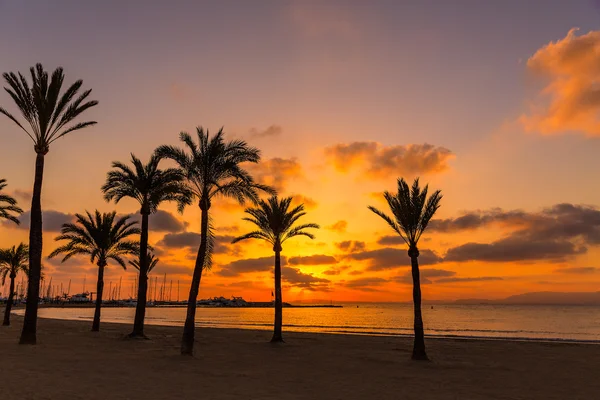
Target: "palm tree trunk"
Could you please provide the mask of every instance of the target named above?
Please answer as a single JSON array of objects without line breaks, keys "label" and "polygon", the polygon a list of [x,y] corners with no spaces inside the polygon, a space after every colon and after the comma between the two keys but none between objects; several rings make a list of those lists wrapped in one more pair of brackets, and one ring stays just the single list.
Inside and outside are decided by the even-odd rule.
[{"label": "palm tree trunk", "polygon": [[10,290],[8,299],[6,305],[3,323],[3,326],[9,326],[10,324],[10,314],[13,303],[14,294],[15,278],[11,274],[10,279],[10,285],[9,290]]},{"label": "palm tree trunk", "polygon": [[282,301],[281,278],[281,272],[280,251],[276,250],[275,253],[275,269],[274,273],[275,289],[275,297],[274,306],[275,312],[274,329],[274,333],[271,342],[283,342],[282,331]]},{"label": "palm tree trunk", "polygon": [[183,332],[181,347],[181,355],[193,355],[193,351],[195,330],[195,325],[196,303],[198,295],[200,283],[204,265],[204,261],[206,257],[208,228],[208,209],[201,209],[201,241],[196,260],[187,306],[187,314]]},{"label": "palm tree trunk", "polygon": [[418,261],[418,255],[412,254],[411,257],[411,262],[413,282],[413,292],[414,314],[414,343],[412,357],[413,360],[428,360],[428,358],[425,350],[424,335],[424,331],[421,310],[421,298],[420,277]]},{"label": "palm tree trunk", "polygon": [[95,305],[94,319],[93,320],[92,331],[95,332],[99,331],[100,327],[101,305],[102,305],[103,289],[104,283],[103,279],[104,271],[104,265],[99,264],[97,287],[97,295]]},{"label": "palm tree trunk", "polygon": [[142,221],[140,243],[140,261],[139,282],[135,317],[133,330],[129,337],[145,337],[144,332],[144,325],[147,297],[148,265],[147,249],[148,247],[149,215],[146,213],[142,213]]},{"label": "palm tree trunk", "polygon": [[32,199],[31,212],[29,242],[29,265],[28,284],[26,306],[22,331],[19,344],[36,344],[37,320],[37,316],[39,297],[39,290],[41,273],[42,241],[42,223],[41,194],[43,178],[44,162],[44,154],[37,152],[35,168],[35,176]]}]

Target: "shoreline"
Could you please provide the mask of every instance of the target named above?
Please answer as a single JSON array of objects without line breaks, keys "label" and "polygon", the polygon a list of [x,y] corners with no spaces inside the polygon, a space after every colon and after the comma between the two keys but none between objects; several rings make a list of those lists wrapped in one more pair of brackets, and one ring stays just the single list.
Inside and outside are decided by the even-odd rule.
[{"label": "shoreline", "polygon": [[284,331],[285,344],[269,344],[271,332],[245,329],[206,328],[196,329],[195,357],[180,356],[181,327],[146,326],[146,333],[151,340],[124,340],[131,327],[123,324],[101,323],[101,332],[90,332],[89,321],[71,321],[41,318],[38,322],[38,344],[34,346],[17,345],[23,318],[13,315],[11,327],[0,327],[0,345],[3,400],[30,399],[139,399],[208,398],[216,400],[251,399],[333,399],[356,400],[368,398],[387,399],[430,400],[456,398],[473,400],[522,398],[551,400],[566,399],[594,399],[600,391],[600,380],[596,379],[597,367],[600,363],[600,347],[577,344],[451,339],[427,339],[426,345],[431,362],[410,361],[412,338],[323,334]]},{"label": "shoreline", "polygon": [[[438,334],[429,334],[426,332],[424,337],[428,340],[449,340],[482,341],[501,342],[563,344],[587,345],[596,346],[600,345],[600,339],[543,338],[523,337],[493,336],[461,335],[448,334],[444,335]],[[413,334],[376,332],[377,331],[365,332],[341,330],[305,331],[297,330],[293,327],[286,332],[331,335],[363,336],[367,337],[412,338]],[[270,325],[267,325],[267,329],[258,329],[254,327],[247,328],[243,327],[222,326],[214,325],[209,326],[196,324],[196,329],[232,329],[244,331],[264,332],[272,329]],[[55,320],[56,321],[91,322],[93,318],[64,318],[40,316],[39,319]],[[146,326],[152,326],[166,328],[182,328],[184,324],[168,324],[154,323],[146,321]],[[102,323],[121,325],[133,325],[133,320],[122,320],[118,321],[110,320]],[[21,312],[17,313],[13,311],[11,314],[20,318],[23,316]],[[286,326],[284,325],[282,330],[286,331]]]}]

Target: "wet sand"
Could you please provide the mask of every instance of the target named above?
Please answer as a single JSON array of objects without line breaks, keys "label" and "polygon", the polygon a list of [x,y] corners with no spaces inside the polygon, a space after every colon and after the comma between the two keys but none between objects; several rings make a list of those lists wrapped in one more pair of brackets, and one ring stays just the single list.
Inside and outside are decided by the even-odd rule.
[{"label": "wet sand", "polygon": [[17,346],[23,318],[13,315],[11,327],[0,327],[0,399],[11,399],[299,399],[595,399],[600,397],[600,345],[582,344],[435,339],[426,340],[431,362],[410,362],[411,339],[404,338],[298,333],[287,333],[285,345],[268,344],[270,333],[263,331],[201,328],[197,330],[196,354],[194,358],[179,356],[180,327],[147,326],[147,333],[152,340],[125,340],[131,326],[118,324],[102,324],[100,333],[91,333],[89,322],[40,319],[38,324],[38,346]]}]

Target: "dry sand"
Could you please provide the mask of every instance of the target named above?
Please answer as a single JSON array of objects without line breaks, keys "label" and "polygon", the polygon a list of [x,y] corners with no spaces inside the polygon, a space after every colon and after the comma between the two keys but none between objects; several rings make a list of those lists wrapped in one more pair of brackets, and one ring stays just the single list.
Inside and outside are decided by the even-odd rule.
[{"label": "dry sand", "polygon": [[129,325],[103,324],[101,333],[91,333],[89,322],[49,320],[40,319],[37,346],[17,346],[22,319],[13,315],[13,326],[0,328],[0,399],[295,399],[581,399],[600,399],[600,345],[464,340],[427,340],[428,350],[433,362],[413,362],[409,360],[412,340],[404,338],[291,333],[286,334],[287,344],[269,345],[270,332],[223,329],[197,329],[196,357],[182,357],[178,353],[181,328],[148,326],[147,333],[152,340],[123,340]]}]

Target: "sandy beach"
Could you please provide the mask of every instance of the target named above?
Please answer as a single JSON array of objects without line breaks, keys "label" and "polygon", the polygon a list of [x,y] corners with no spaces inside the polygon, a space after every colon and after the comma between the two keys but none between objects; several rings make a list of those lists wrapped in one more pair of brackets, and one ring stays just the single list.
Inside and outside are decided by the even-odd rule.
[{"label": "sandy beach", "polygon": [[22,319],[13,315],[12,327],[0,327],[0,391],[2,399],[166,399],[174,398],[231,399],[587,399],[597,398],[600,391],[598,368],[600,364],[600,345],[581,344],[434,339],[426,341],[432,362],[413,362],[409,360],[411,340],[407,338],[291,333],[286,334],[287,344],[269,345],[270,332],[260,331],[204,328],[197,331],[196,357],[181,357],[178,352],[181,328],[148,326],[147,333],[152,340],[134,341],[122,339],[131,327],[119,324],[103,324],[100,333],[90,333],[90,322],[39,319],[38,346],[17,346]]}]

